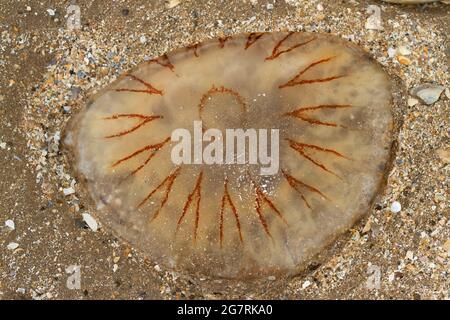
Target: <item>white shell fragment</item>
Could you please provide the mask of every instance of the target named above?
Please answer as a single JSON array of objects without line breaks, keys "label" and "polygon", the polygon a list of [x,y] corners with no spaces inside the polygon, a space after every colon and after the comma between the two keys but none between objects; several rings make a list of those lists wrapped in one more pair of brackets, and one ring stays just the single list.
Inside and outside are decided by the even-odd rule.
[{"label": "white shell fragment", "polygon": [[5,227],[6,225],[9,229],[14,230],[15,228],[15,224],[13,220],[9,219],[5,221]]},{"label": "white shell fragment", "polygon": [[63,189],[63,193],[66,197],[67,196],[75,193],[75,189],[72,187],[68,187],[70,188],[65,188]]},{"label": "white shell fragment", "polygon": [[12,242],[8,244],[7,247],[8,250],[14,250],[18,248],[19,246],[19,244],[15,242]]},{"label": "white shell fragment", "polygon": [[83,213],[82,215],[83,219],[91,230],[95,232],[98,230],[98,224],[96,220],[88,213]]}]

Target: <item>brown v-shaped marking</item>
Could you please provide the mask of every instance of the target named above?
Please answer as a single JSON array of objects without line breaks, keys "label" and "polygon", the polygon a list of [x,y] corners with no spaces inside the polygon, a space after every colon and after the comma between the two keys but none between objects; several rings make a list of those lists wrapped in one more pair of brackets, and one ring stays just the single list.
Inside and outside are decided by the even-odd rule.
[{"label": "brown v-shaped marking", "polygon": [[264,32],[262,33],[250,33],[247,39],[246,45],[245,46],[245,50],[246,50],[251,46],[265,34]]},{"label": "brown v-shaped marking", "polygon": [[240,242],[243,243],[243,239],[239,217],[237,210],[229,194],[228,189],[228,182],[227,178],[225,178],[224,187],[224,192],[221,203],[220,218],[220,247],[222,247],[224,234],[223,221],[223,219],[225,208],[226,203],[228,202],[234,216],[237,230],[239,234]]},{"label": "brown v-shaped marking", "polygon": [[116,120],[122,118],[129,118],[140,119],[141,121],[136,125],[130,129],[114,134],[104,137],[107,138],[113,138],[123,136],[133,132],[148,123],[156,119],[160,119],[164,117],[162,116],[150,116],[139,114],[115,114],[115,115],[108,117],[102,118],[105,120]]},{"label": "brown v-shaped marking", "polygon": [[163,91],[157,89],[150,84],[139,78],[133,75],[129,74],[125,76],[128,77],[135,81],[136,81],[142,84],[147,88],[145,89],[132,89],[122,88],[114,89],[114,91],[119,92],[130,92],[139,93],[154,94],[163,95]]},{"label": "brown v-shaped marking", "polygon": [[189,195],[187,199],[183,208],[183,210],[178,220],[176,232],[178,232],[180,225],[184,218],[193,200],[196,200],[195,207],[195,214],[194,237],[194,242],[196,241],[197,237],[197,232],[199,223],[200,215],[201,188],[202,179],[203,175],[203,171],[201,171],[196,182],[196,184],[193,190]]},{"label": "brown v-shaped marking", "polygon": [[284,116],[289,116],[294,117],[300,120],[307,122],[311,124],[328,126],[346,128],[345,126],[336,124],[337,123],[330,122],[326,122],[311,118],[304,113],[308,112],[313,111],[320,109],[333,109],[348,108],[353,107],[350,105],[317,105],[319,106],[306,107],[300,108],[290,112],[284,114]]},{"label": "brown v-shaped marking", "polygon": [[310,209],[312,208],[304,196],[303,192],[298,187],[302,187],[314,193],[318,194],[325,199],[329,201],[330,199],[326,196],[319,190],[318,189],[299,180],[295,178],[291,175],[286,172],[286,171],[282,170],[283,175],[289,184],[293,189],[299,193],[306,206]]},{"label": "brown v-shaped marking", "polygon": [[273,203],[271,199],[266,195],[264,193],[256,184],[252,179],[248,171],[247,170],[247,174],[254,188],[255,192],[255,209],[261,224],[266,234],[273,240],[273,238],[270,232],[267,222],[262,213],[262,203],[266,203],[269,207],[276,215],[278,217],[287,225],[287,222],[277,207]]},{"label": "brown v-shaped marking", "polygon": [[164,192],[164,196],[158,209],[154,214],[149,222],[153,222],[158,216],[160,212],[166,203],[168,199],[170,193],[172,189],[173,184],[179,173],[181,169],[182,168],[178,167],[168,176],[153,190],[139,203],[138,208],[145,204],[158,190],[164,186],[166,186]]},{"label": "brown v-shaped marking", "polygon": [[224,48],[225,47],[225,43],[230,39],[231,39],[231,36],[224,36],[226,37],[222,37],[218,38],[220,46],[220,48]]},{"label": "brown v-shaped marking", "polygon": [[303,46],[317,39],[313,38],[304,42],[296,44],[284,50],[280,50],[281,45],[282,47],[283,42],[287,40],[290,36],[294,34],[296,32],[291,32],[287,35],[276,44],[272,51],[271,55],[265,58],[265,60],[272,60],[277,58],[281,55],[285,53],[287,53],[295,49]]},{"label": "brown v-shaped marking", "polygon": [[174,66],[169,59],[166,53],[163,55],[157,58],[149,60],[148,63],[150,64],[155,63],[161,66],[170,69],[173,73],[174,71]]},{"label": "brown v-shaped marking", "polygon": [[328,62],[335,58],[336,57],[328,57],[330,58],[325,58],[314,62],[310,64],[302,70],[293,78],[284,84],[280,85],[279,87],[280,89],[284,88],[289,87],[300,85],[316,83],[322,83],[331,81],[339,79],[345,76],[346,75],[337,75],[329,77],[316,79],[312,79],[302,80],[301,78],[304,73],[313,68],[321,64],[327,63]]},{"label": "brown v-shaped marking", "polygon": [[151,145],[148,145],[142,148],[137,150],[129,155],[126,156],[116,161],[112,166],[113,167],[114,167],[146,151],[153,151],[158,150],[166,143],[170,140],[170,136],[163,141],[159,143]]},{"label": "brown v-shaped marking", "polygon": [[335,176],[341,180],[343,179],[338,175],[329,169],[324,165],[318,161],[314,159],[305,152],[306,149],[311,149],[323,152],[332,154],[338,157],[350,160],[350,159],[338,152],[332,149],[329,149],[318,146],[317,145],[301,143],[294,141],[290,139],[285,139],[290,142],[290,147],[295,150],[303,157],[311,162],[323,170]]},{"label": "brown v-shaped marking", "polygon": [[185,47],[189,50],[192,50],[195,57],[199,57],[198,50],[199,44],[197,44],[199,43],[195,44]]}]

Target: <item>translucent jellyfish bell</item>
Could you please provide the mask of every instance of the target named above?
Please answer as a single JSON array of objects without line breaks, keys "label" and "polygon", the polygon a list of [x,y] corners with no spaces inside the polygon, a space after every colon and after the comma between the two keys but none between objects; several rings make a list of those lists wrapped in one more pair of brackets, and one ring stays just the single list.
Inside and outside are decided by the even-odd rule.
[{"label": "translucent jellyfish bell", "polygon": [[[104,225],[158,263],[171,267],[218,277],[262,276],[276,272],[295,274],[316,254],[369,210],[373,198],[379,190],[389,156],[392,136],[391,96],[389,79],[380,66],[358,47],[334,36],[308,33],[278,33],[252,33],[211,40],[172,52],[142,64],[119,79],[92,99],[67,127],[65,142],[72,154],[71,163],[83,179],[85,188],[97,205],[96,215]],[[202,133],[211,128],[224,132],[227,128],[279,130],[279,167],[273,175],[260,175],[261,166],[249,163],[239,164],[177,164],[172,161],[172,150],[179,143],[171,140],[174,129],[185,129],[194,137],[194,122],[202,122]],[[204,141],[200,147],[205,148],[209,141]]]}]

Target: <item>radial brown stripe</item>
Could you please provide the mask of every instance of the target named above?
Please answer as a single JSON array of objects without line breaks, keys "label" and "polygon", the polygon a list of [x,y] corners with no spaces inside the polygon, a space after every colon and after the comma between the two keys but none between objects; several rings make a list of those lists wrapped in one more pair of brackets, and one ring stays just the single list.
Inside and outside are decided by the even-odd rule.
[{"label": "radial brown stripe", "polygon": [[114,116],[104,118],[104,120],[116,120],[120,118],[135,118],[142,119],[142,121],[140,122],[135,126],[128,130],[123,131],[116,134],[109,135],[104,138],[112,138],[119,137],[132,133],[146,124],[156,119],[160,119],[164,117],[162,116],[147,116],[139,114],[118,114],[116,115],[112,115]]},{"label": "radial brown stripe", "polygon": [[243,239],[239,217],[237,210],[229,194],[228,189],[228,181],[229,180],[225,179],[224,184],[224,192],[221,203],[220,218],[219,224],[220,224],[219,230],[220,234],[220,245],[222,248],[223,238],[224,237],[223,230],[223,219],[225,207],[225,204],[228,202],[234,216],[237,230],[239,234],[240,242],[243,243]]},{"label": "radial brown stripe", "polygon": [[326,82],[332,81],[344,77],[344,75],[340,75],[323,78],[319,79],[303,80],[300,79],[304,73],[313,68],[324,63],[326,63],[330,61],[335,58],[334,55],[333,57],[325,58],[311,63],[306,67],[299,72],[296,76],[287,82],[279,86],[280,89],[299,85],[315,83]]},{"label": "radial brown stripe", "polygon": [[165,190],[164,191],[164,196],[159,207],[152,217],[150,221],[151,222],[152,222],[158,217],[160,212],[168,200],[170,192],[172,191],[172,187],[175,180],[179,174],[181,168],[179,167],[176,169],[169,175],[154,189],[139,203],[138,208],[143,206],[158,190],[164,186],[166,186]]},{"label": "radial brown stripe", "polygon": [[323,170],[328,172],[332,174],[338,178],[342,180],[342,177],[341,177],[334,172],[329,169],[324,165],[307,154],[305,152],[305,148],[307,148],[333,154],[339,157],[349,160],[348,158],[336,151],[332,149],[327,149],[316,145],[301,143],[294,141],[290,139],[286,139],[290,142],[290,147],[295,150],[303,157],[308,160],[312,163],[319,167]]},{"label": "radial brown stripe", "polygon": [[247,39],[247,41],[245,46],[245,50],[246,50],[251,46],[265,34],[263,33],[250,33]]},{"label": "radial brown stripe", "polygon": [[155,63],[161,66],[170,69],[173,73],[174,71],[174,66],[171,62],[166,53],[163,55],[157,58],[149,60],[148,63],[150,64]]},{"label": "radial brown stripe", "polygon": [[225,47],[225,43],[230,39],[231,39],[231,36],[226,36],[224,37],[218,38],[219,44],[220,44],[220,48],[224,48]]},{"label": "radial brown stripe", "polygon": [[321,109],[327,109],[325,108],[331,109],[348,108],[352,107],[349,105],[318,105],[320,106],[306,107],[301,108],[284,114],[284,116],[290,116],[309,123],[312,124],[336,127],[346,128],[345,126],[332,122],[327,122],[312,118],[306,115],[304,115],[304,113]]},{"label": "radial brown stripe", "polygon": [[152,94],[163,95],[163,91],[158,89],[157,89],[150,84],[134,75],[130,74],[126,75],[126,77],[128,77],[135,81],[136,81],[144,85],[147,89],[135,89],[121,88],[113,89],[117,92],[126,92],[143,93]]},{"label": "radial brown stripe", "polygon": [[313,38],[304,42],[300,43],[297,44],[292,46],[287,49],[283,50],[279,50],[283,42],[289,38],[295,32],[291,32],[279,41],[273,49],[271,55],[265,58],[265,60],[273,60],[277,58],[281,55],[285,53],[287,53],[295,49],[303,46],[308,44],[313,41],[317,38]]},{"label": "radial brown stripe", "polygon": [[284,170],[282,170],[283,175],[291,187],[300,194],[302,199],[307,206],[307,207],[311,209],[310,205],[304,196],[303,192],[299,191],[299,186],[319,195],[325,199],[329,201],[331,200],[326,196],[319,190],[318,189],[299,180],[295,178]]},{"label": "radial brown stripe", "polygon": [[200,215],[201,188],[202,179],[203,175],[203,171],[201,171],[198,177],[194,188],[193,191],[189,194],[184,206],[181,214],[177,222],[177,227],[176,232],[177,232],[191,204],[194,199],[196,200],[195,222],[194,229],[194,242],[196,241],[197,237],[197,232],[199,223]]},{"label": "radial brown stripe", "polygon": [[115,162],[112,166],[113,167],[114,167],[146,151],[151,150],[156,150],[161,148],[166,142],[170,140],[170,136],[169,138],[167,138],[163,141],[159,143],[151,145],[148,145],[142,148],[137,150],[129,155],[122,158]]}]

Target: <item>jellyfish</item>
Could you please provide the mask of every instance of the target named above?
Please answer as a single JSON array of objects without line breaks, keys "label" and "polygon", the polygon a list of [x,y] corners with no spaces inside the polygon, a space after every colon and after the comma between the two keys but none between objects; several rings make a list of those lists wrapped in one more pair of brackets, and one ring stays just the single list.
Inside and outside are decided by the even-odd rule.
[{"label": "jellyfish", "polygon": [[380,191],[389,162],[393,134],[391,109],[392,101],[390,80],[381,67],[356,45],[332,35],[298,32],[273,32],[241,34],[214,39],[182,48],[144,62],[93,96],[67,126],[64,140],[70,163],[95,209],[95,215],[106,228],[157,263],[173,269],[220,278],[259,277],[277,273],[290,275],[297,274],[319,253],[369,211],[374,198]]}]

